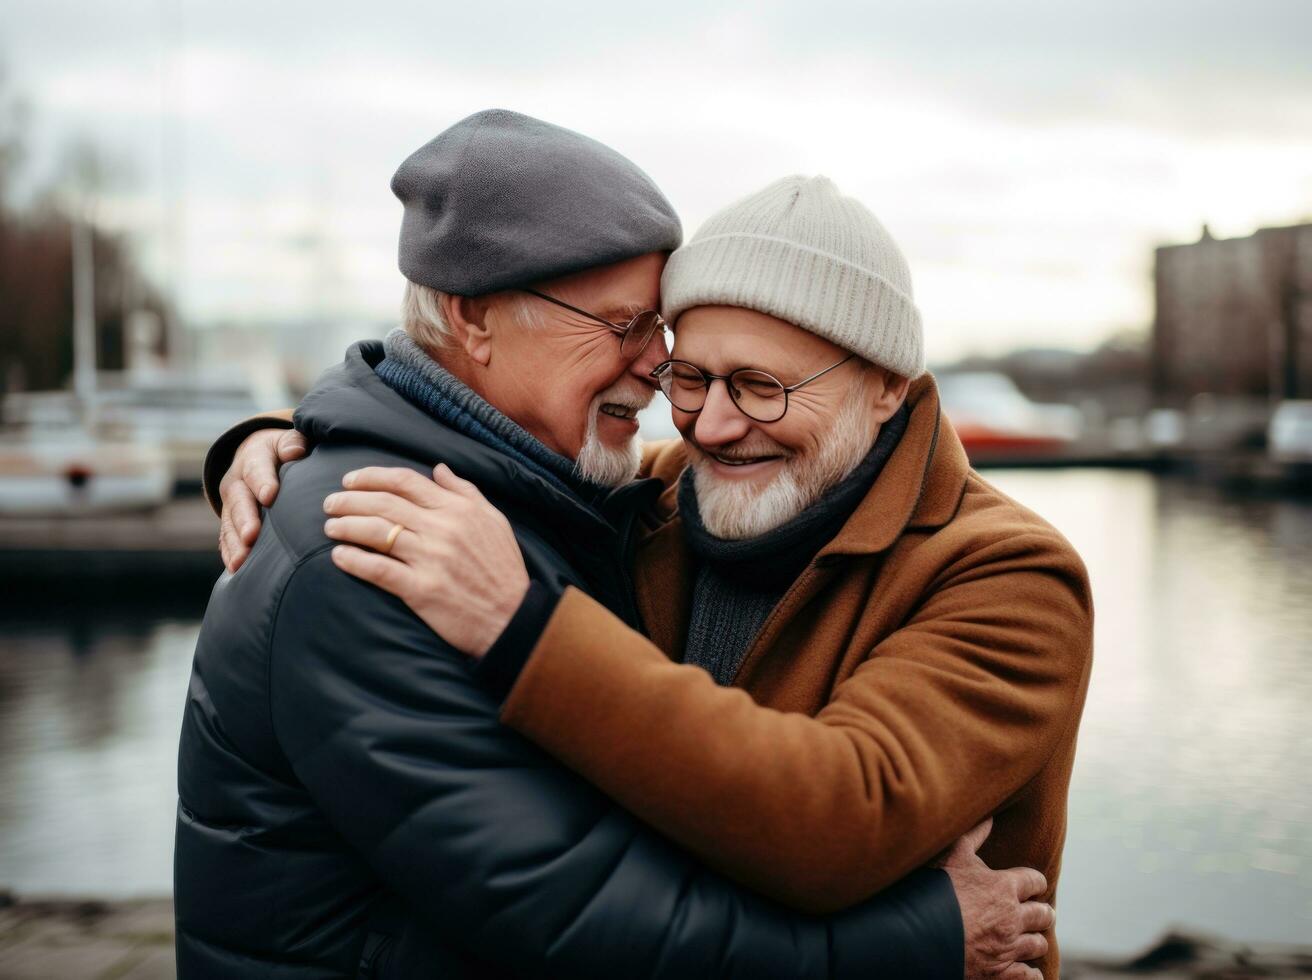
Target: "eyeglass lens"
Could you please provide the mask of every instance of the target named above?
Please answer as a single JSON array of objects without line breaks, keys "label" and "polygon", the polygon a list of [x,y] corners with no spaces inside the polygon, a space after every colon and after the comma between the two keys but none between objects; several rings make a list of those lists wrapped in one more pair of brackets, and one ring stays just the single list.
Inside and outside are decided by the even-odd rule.
[{"label": "eyeglass lens", "polygon": [[[757,421],[770,422],[781,418],[786,408],[787,397],[783,385],[771,375],[752,369],[741,369],[732,373],[726,382],[730,397],[743,412]],[[697,367],[686,363],[674,362],[659,378],[662,390],[675,407],[688,412],[700,411],[704,406],[708,394],[710,381]]]},{"label": "eyeglass lens", "polygon": [[661,320],[659,313],[655,311],[646,311],[639,314],[631,320],[627,326],[621,341],[621,355],[626,358],[634,359],[641,355],[656,332]]}]

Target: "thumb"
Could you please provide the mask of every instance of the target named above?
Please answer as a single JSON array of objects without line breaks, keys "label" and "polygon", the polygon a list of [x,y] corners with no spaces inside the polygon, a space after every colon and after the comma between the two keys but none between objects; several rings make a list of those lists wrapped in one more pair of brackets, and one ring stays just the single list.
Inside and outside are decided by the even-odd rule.
[{"label": "thumb", "polygon": [[455,475],[449,466],[443,462],[434,467],[433,476],[434,482],[442,488],[472,499],[480,499],[482,496],[476,485]]},{"label": "thumb", "polygon": [[299,459],[306,453],[307,447],[304,435],[294,429],[289,429],[278,440],[276,450],[280,463]]},{"label": "thumb", "polygon": [[976,854],[991,833],[994,819],[990,816],[969,831],[960,839],[959,844],[968,850],[968,854]]},{"label": "thumb", "polygon": [[987,839],[991,832],[994,820],[990,816],[970,830],[955,842],[945,858],[944,863],[949,865],[967,863],[972,863],[977,852]]}]

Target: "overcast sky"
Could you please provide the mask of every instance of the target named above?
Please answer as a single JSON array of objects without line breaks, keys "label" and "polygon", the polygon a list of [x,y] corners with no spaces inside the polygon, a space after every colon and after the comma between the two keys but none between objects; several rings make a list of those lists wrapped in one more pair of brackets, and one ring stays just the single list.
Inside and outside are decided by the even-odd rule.
[{"label": "overcast sky", "polygon": [[742,4],[681,3],[331,2],[156,0],[7,0],[0,8],[0,54],[8,88],[31,104],[29,180],[47,177],[70,139],[86,135],[131,172],[100,206],[105,218],[137,236],[157,276],[177,286],[185,314],[196,324],[312,315],[374,322],[391,316],[401,287],[394,256],[399,207],[388,191],[389,175],[408,153],[451,123],[483,107],[513,108],[580,130],[630,155],[656,179],[681,213],[688,234],[715,209],[787,172],[826,173],[872,209],[899,239],[911,263],[931,361],[1026,344],[1090,347],[1115,330],[1150,323],[1152,246],[1196,239],[1203,221],[1224,236],[1312,218],[1312,4],[1306,0],[1149,0]]}]

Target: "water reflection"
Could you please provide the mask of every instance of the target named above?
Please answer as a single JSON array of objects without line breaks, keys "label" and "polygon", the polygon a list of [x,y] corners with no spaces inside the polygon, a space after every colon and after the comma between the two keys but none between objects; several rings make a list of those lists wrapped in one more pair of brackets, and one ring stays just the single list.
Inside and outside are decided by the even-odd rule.
[{"label": "water reflection", "polygon": [[161,597],[98,597],[71,595],[56,602],[45,596],[7,597],[2,613],[4,642],[0,650],[0,885],[22,893],[157,894],[170,888],[177,735],[181,726],[182,700],[205,596],[166,600]]},{"label": "water reflection", "polygon": [[[1096,661],[1075,770],[1060,910],[1062,935],[1069,948],[1129,951],[1177,922],[1251,940],[1305,941],[1312,933],[1312,795],[1305,785],[1312,768],[1312,726],[1304,708],[1312,695],[1312,503],[1236,497],[1182,481],[1131,471],[987,471],[985,477],[1062,528],[1084,557],[1095,585]],[[180,603],[157,598],[87,604],[84,596],[6,606],[0,664],[0,884],[20,890],[115,894],[165,892],[170,886],[175,750],[189,663],[204,595]]]},{"label": "water reflection", "polygon": [[1312,689],[1312,506],[1303,501],[1235,498],[1180,480],[1116,471],[1045,473],[1012,471],[985,474],[1007,492],[1043,513],[1069,537],[1087,561],[1095,594],[1095,663],[1073,782],[1060,914],[1067,943],[1089,949],[1128,949],[1146,942],[1171,923],[1205,927],[1237,938],[1306,941],[1312,933],[1312,796],[1306,781],[1312,769],[1312,727],[1303,708]]}]

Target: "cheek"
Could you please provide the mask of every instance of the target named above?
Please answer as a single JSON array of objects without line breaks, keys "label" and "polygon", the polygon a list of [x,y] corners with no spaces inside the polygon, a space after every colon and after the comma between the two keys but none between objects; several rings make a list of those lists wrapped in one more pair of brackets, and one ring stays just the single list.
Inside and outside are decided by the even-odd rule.
[{"label": "cheek", "polygon": [[760,426],[761,431],[790,453],[797,456],[809,454],[816,448],[820,441],[819,434],[821,429],[808,417],[811,413],[803,411],[799,412],[791,408],[785,418],[775,423]]},{"label": "cheek", "polygon": [[672,422],[683,438],[688,439],[693,436],[696,422],[698,417],[696,413],[683,412],[667,403],[670,409]]},{"label": "cheek", "polygon": [[546,347],[539,349],[526,367],[526,375],[535,378],[534,384],[547,385],[558,393],[557,401],[585,401],[609,383],[606,379],[609,366],[604,350],[594,343],[572,337],[565,337],[554,347]]},{"label": "cheek", "polygon": [[[569,432],[571,441],[580,444],[588,426],[591,404],[598,394],[613,384],[623,372],[623,364],[616,368],[617,358],[607,355],[608,351],[603,347],[583,350],[575,349],[574,356],[559,362],[550,372],[552,395],[550,402],[554,418],[548,419],[549,424],[561,431]],[[540,375],[545,372],[544,363],[540,361],[529,367],[530,373]]]},{"label": "cheek", "polygon": [[589,398],[610,385],[623,373],[625,365],[618,355],[618,344],[611,341],[608,335],[595,335],[584,339],[572,338],[567,351],[551,362],[539,360],[532,369],[537,371],[549,370],[566,390],[578,393],[586,392]]}]

